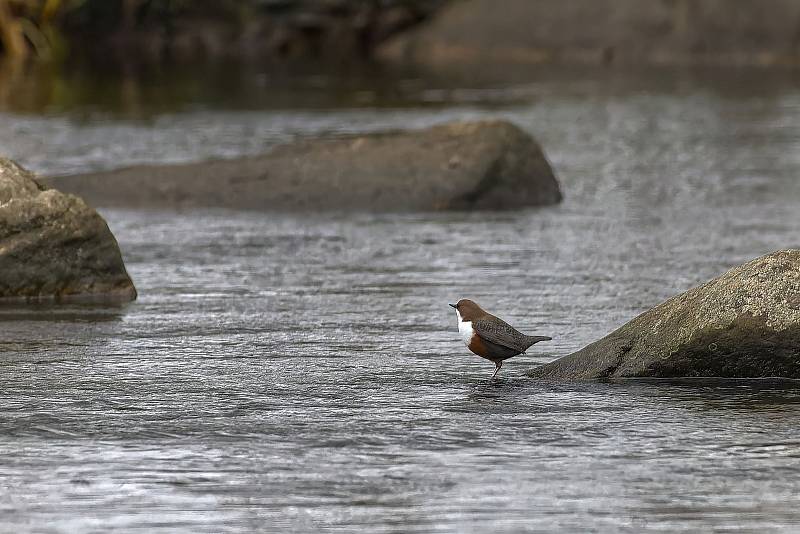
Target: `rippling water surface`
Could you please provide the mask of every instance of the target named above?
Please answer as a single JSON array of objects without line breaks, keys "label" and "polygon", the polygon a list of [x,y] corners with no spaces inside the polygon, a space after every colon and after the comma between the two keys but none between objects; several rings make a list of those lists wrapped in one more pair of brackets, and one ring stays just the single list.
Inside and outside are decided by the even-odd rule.
[{"label": "rippling water surface", "polygon": [[[566,202],[556,207],[514,212],[385,215],[360,213],[278,214],[225,211],[153,212],[101,210],[116,235],[141,296],[137,302],[117,308],[76,306],[1,308],[0,531],[81,532],[131,531],[424,532],[796,531],[800,526],[800,387],[794,383],[693,380],[558,384],[527,379],[524,370],[581,347],[658,302],[743,261],[779,248],[800,246],[800,89],[753,86],[735,94],[688,79],[662,89],[581,79],[474,91],[423,91],[400,106],[316,109],[186,110],[143,120],[5,111],[0,116],[0,150],[43,173],[63,173],[145,161],[173,161],[251,153],[296,135],[422,125],[454,118],[507,116],[539,138],[562,183]],[[525,331],[555,338],[505,365],[498,380],[490,381],[493,365],[468,354],[459,340],[449,301],[470,296]]]}]

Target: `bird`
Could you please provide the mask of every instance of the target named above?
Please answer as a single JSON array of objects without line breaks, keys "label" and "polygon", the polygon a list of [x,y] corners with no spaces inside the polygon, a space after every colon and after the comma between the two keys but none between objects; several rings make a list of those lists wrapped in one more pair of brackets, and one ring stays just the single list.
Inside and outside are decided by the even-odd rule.
[{"label": "bird", "polygon": [[492,379],[496,377],[502,366],[503,361],[526,351],[529,347],[538,342],[552,340],[547,336],[531,336],[523,334],[504,321],[482,309],[477,303],[468,299],[461,299],[455,304],[448,304],[456,310],[458,321],[458,327],[464,343],[470,351],[477,355],[494,362],[496,367]]}]

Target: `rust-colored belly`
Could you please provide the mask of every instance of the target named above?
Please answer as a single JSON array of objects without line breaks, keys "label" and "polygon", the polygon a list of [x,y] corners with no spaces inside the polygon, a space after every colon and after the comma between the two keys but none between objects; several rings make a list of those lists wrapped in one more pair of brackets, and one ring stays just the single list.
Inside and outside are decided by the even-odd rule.
[{"label": "rust-colored belly", "polygon": [[521,353],[520,352],[506,347],[500,346],[490,342],[484,341],[481,337],[476,334],[473,334],[468,345],[469,350],[475,354],[494,362],[504,360]]},{"label": "rust-colored belly", "polygon": [[469,350],[475,354],[484,358],[492,360],[493,356],[489,347],[483,341],[478,335],[473,334],[468,345]]}]

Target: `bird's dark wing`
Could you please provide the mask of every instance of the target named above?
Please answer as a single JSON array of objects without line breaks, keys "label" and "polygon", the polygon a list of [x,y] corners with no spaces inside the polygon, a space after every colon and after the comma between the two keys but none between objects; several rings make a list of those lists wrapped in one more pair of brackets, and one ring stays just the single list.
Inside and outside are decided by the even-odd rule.
[{"label": "bird's dark wing", "polygon": [[476,334],[483,339],[488,341],[523,353],[531,345],[526,336],[515,329],[510,325],[499,319],[492,320],[494,321],[484,320],[472,321],[472,327]]}]

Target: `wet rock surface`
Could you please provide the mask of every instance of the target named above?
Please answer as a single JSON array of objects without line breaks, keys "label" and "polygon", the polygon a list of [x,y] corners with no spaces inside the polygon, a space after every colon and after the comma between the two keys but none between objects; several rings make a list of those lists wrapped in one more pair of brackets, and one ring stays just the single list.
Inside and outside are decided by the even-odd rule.
[{"label": "wet rock surface", "polygon": [[642,377],[695,377],[699,376],[737,378],[775,377],[800,378],[800,248],[774,252],[733,269],[719,277],[669,300],[641,315],[607,336],[575,353],[529,371],[529,376],[553,379],[584,379]]},{"label": "wet rock surface", "polygon": [[526,133],[506,120],[451,123],[422,130],[306,140],[280,146],[261,156],[176,165],[142,166],[107,172],[52,178],[46,181],[61,190],[77,194],[96,206],[141,207],[221,207],[242,209],[297,210],[335,210],[352,209],[372,211],[456,210],[517,208],[558,203],[561,199],[559,185],[539,145]]},{"label": "wet rock surface", "polygon": [[0,158],[0,300],[101,300],[128,301],[136,298],[136,291],[126,271],[117,242],[102,217],[81,199],[41,185],[32,174],[8,159]]}]

